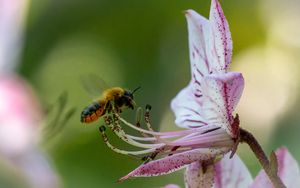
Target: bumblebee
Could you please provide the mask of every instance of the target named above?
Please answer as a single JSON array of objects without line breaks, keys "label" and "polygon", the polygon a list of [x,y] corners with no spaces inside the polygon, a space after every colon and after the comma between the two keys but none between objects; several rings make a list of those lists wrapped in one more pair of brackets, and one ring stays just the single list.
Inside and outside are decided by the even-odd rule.
[{"label": "bumblebee", "polygon": [[132,91],[126,90],[120,87],[114,87],[112,88],[106,89],[102,94],[101,98],[85,108],[82,112],[81,115],[81,122],[84,123],[90,123],[95,121],[99,118],[107,113],[110,113],[113,108],[116,112],[121,113],[123,108],[127,107],[128,108],[134,109],[135,103],[133,99],[133,95],[140,87],[137,88]]}]

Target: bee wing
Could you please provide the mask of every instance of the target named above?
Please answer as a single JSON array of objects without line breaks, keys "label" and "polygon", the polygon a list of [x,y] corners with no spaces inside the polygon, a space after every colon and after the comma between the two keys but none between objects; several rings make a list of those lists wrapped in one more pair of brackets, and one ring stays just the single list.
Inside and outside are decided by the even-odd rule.
[{"label": "bee wing", "polygon": [[67,92],[63,92],[57,99],[53,104],[48,105],[47,109],[46,107],[47,122],[45,127],[43,127],[43,133],[46,139],[44,140],[47,140],[56,136],[59,132],[63,130],[70,119],[75,113],[77,108],[73,107],[68,108],[67,106],[68,96]]},{"label": "bee wing", "polygon": [[90,96],[92,98],[98,98],[101,93],[105,90],[111,87],[100,77],[94,74],[90,74],[88,75],[81,76],[81,82],[85,90]]}]

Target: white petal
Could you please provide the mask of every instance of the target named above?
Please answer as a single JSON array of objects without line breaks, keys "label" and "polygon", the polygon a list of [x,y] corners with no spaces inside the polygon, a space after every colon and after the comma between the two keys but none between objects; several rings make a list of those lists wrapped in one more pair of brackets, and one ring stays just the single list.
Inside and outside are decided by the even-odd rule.
[{"label": "white petal", "polygon": [[201,106],[195,99],[194,101],[192,90],[192,84],[189,84],[186,88],[182,89],[178,94],[172,101],[171,104],[171,108],[174,112],[176,117],[175,123],[180,127],[187,128],[197,127],[201,126],[206,125],[206,124],[201,112]]},{"label": "white petal", "polygon": [[213,125],[219,126],[225,129],[229,135],[235,137],[236,130],[233,130],[231,126],[233,122],[233,118],[232,114],[241,96],[244,86],[244,80],[242,74],[234,72],[228,72],[230,73],[218,74],[212,74],[205,77],[203,83],[204,90],[203,91],[203,106],[202,111],[207,123]]},{"label": "white petal", "polygon": [[209,21],[205,18],[200,15],[196,12],[192,10],[186,11],[186,16],[188,24],[189,42],[190,61],[191,65],[192,83],[193,92],[196,99],[200,101],[200,99],[202,95],[202,91],[200,82],[205,75],[209,74],[210,70],[210,62],[212,62],[207,53],[207,45],[209,38],[210,28]]}]

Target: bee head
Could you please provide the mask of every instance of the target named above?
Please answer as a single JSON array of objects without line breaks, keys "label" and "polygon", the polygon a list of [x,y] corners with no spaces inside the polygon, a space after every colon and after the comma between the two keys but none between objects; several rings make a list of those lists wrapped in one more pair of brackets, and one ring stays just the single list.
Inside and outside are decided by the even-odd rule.
[{"label": "bee head", "polygon": [[129,97],[127,98],[133,99],[134,98],[133,95],[136,91],[140,89],[141,87],[140,86],[138,87],[131,92],[132,91],[126,90],[125,91],[124,96]]},{"label": "bee head", "polygon": [[130,99],[133,99],[133,92],[129,91],[130,90],[125,90],[124,95],[126,97]]},{"label": "bee head", "polygon": [[136,105],[133,99],[134,98],[133,94],[139,89],[141,88],[139,87],[137,87],[137,88],[132,91],[132,92],[128,90],[125,90],[124,95],[128,100],[127,102],[127,106],[128,106],[133,109],[134,109],[135,104]]}]

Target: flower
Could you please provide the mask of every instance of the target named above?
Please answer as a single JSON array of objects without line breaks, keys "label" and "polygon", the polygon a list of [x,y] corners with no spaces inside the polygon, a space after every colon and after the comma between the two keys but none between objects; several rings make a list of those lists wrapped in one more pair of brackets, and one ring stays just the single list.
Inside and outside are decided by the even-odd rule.
[{"label": "flower", "polygon": [[5,170],[10,170],[16,173],[16,177],[10,178],[17,183],[18,177],[26,182],[28,187],[37,188],[43,187],[48,188],[55,188],[60,187],[60,181],[57,175],[52,168],[48,158],[38,145],[39,138],[42,136],[41,129],[42,122],[44,119],[40,104],[31,87],[27,82],[15,74],[14,70],[18,64],[18,55],[22,48],[22,34],[25,17],[29,3],[29,0],[0,0],[0,135],[1,139],[0,146],[0,152],[1,164],[4,164]]},{"label": "flower", "polygon": [[31,87],[23,80],[15,75],[10,74],[0,75],[0,134],[1,138],[0,151],[0,157],[5,164],[7,164],[8,170],[18,171],[20,175],[31,187],[47,187],[51,188],[60,187],[59,179],[52,168],[48,158],[43,151],[41,151],[38,145],[39,137],[42,135],[40,131],[42,120],[42,111],[37,99]]},{"label": "flower", "polygon": [[[122,118],[115,112],[112,117],[106,117],[106,123],[111,130],[123,140],[128,143],[134,146],[140,147],[146,149],[139,151],[126,151],[116,148],[109,143],[105,131],[105,127],[99,127],[105,142],[110,148],[119,153],[136,156],[148,154],[142,158],[146,161],[133,171],[118,180],[122,181],[130,177],[155,176],[166,174],[185,167],[189,164],[188,169],[193,169],[197,164],[201,164],[206,170],[210,170],[217,157],[223,155],[231,150],[235,147],[235,142],[238,137],[239,123],[238,115],[234,118],[232,114],[241,96],[244,85],[244,80],[241,73],[227,71],[231,62],[232,46],[231,36],[228,24],[220,5],[217,0],[212,0],[209,21],[192,10],[185,11],[188,24],[190,56],[192,79],[188,86],[181,91],[172,101],[171,106],[176,116],[176,124],[182,127],[186,128],[186,130],[171,132],[155,132],[151,127],[149,117],[150,107],[146,107],[145,119],[148,130],[142,129],[139,122],[134,126]],[[144,137],[138,137],[127,134],[120,125],[118,120],[134,129],[138,130]],[[155,160],[156,156],[161,158]]]},{"label": "flower", "polygon": [[[187,168],[185,176],[186,176],[185,181],[187,187],[197,187],[194,185],[200,185],[200,183],[206,185],[210,184],[204,176],[214,176],[214,182],[213,187],[216,188],[226,187],[235,188],[274,188],[271,182],[264,171],[262,169],[253,181],[252,177],[247,168],[236,154],[231,160],[227,153],[222,160],[215,164],[212,171],[206,171],[206,173],[202,173],[203,170],[200,165],[195,164],[193,168]],[[298,164],[292,156],[285,147],[277,149],[276,153],[278,164],[278,173],[279,177],[283,180],[284,184],[289,188],[298,187],[300,183],[300,172]],[[179,188],[179,186],[172,184],[173,187]],[[166,188],[170,185],[168,185],[163,188]]]},{"label": "flower", "polygon": [[171,106],[176,116],[176,124],[181,127],[188,128],[193,128],[208,125],[215,125],[225,130],[232,137],[237,137],[237,128],[234,123],[234,119],[232,114],[241,96],[244,86],[244,80],[241,73],[232,72],[228,72],[229,65],[231,62],[232,46],[232,42],[228,24],[220,5],[217,0],[212,0],[209,21],[192,10],[185,11],[188,23],[189,39],[190,58],[192,79],[187,87],[182,90],[172,101]]}]

